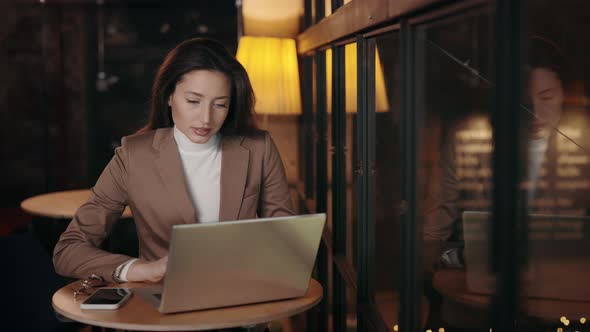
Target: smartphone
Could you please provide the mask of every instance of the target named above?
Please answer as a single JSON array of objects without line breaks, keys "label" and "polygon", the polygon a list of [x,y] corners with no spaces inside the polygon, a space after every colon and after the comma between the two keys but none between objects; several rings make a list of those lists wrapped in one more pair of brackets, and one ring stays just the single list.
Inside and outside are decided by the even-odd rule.
[{"label": "smartphone", "polygon": [[109,310],[116,309],[120,307],[131,297],[132,293],[131,289],[123,288],[100,288],[93,293],[80,304],[80,309],[88,309]]}]

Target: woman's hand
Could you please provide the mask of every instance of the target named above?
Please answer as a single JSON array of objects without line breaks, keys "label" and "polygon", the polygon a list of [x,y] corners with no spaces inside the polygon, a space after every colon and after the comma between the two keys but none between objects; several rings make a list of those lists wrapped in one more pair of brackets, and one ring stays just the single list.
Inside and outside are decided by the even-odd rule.
[{"label": "woman's hand", "polygon": [[156,261],[148,262],[140,260],[136,261],[131,264],[127,273],[127,280],[130,282],[142,282],[146,281],[153,282],[158,282],[165,276],[168,258],[168,256],[165,256],[160,259]]}]

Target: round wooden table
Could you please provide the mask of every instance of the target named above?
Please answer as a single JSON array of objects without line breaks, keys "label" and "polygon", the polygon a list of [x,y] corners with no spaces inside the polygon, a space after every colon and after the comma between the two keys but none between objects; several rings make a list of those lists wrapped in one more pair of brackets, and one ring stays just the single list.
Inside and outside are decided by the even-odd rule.
[{"label": "round wooden table", "polygon": [[[91,193],[90,189],[84,189],[82,190],[77,190],[63,191],[44,194],[31,197],[21,202],[21,208],[28,213],[45,217],[61,219],[72,219],[79,207],[89,199]],[[132,216],[131,210],[127,206],[122,214],[122,218],[128,218]]]},{"label": "round wooden table", "polygon": [[[521,306],[524,313],[528,316],[536,318],[546,322],[559,323],[562,316],[578,319],[582,317],[587,317],[590,312],[590,301],[577,301],[523,297],[520,297]],[[435,273],[433,280],[433,285],[443,296],[461,304],[486,311],[490,309],[490,304],[491,296],[483,294],[478,294],[470,292],[466,287],[465,270],[442,270]]]},{"label": "round wooden table", "polygon": [[[138,295],[134,295],[120,308],[116,310],[80,310],[80,304],[87,296],[80,296],[76,300],[73,295],[73,289],[79,285],[79,281],[67,285],[56,292],[52,299],[53,308],[60,314],[70,319],[91,325],[117,329],[151,331],[181,331],[219,329],[226,328],[251,326],[295,315],[311,308],[320,302],[323,292],[322,286],[315,280],[311,278],[307,293],[303,297],[248,305],[172,314],[162,314],[155,308]],[[147,283],[123,283],[115,286],[130,288],[148,287],[154,285]]]}]

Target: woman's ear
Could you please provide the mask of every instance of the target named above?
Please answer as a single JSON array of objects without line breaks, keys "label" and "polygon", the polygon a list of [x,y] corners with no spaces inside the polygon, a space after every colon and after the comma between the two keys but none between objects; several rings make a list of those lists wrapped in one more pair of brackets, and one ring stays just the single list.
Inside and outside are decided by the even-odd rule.
[{"label": "woman's ear", "polygon": [[172,94],[170,94],[168,98],[168,106],[171,107],[172,101]]}]

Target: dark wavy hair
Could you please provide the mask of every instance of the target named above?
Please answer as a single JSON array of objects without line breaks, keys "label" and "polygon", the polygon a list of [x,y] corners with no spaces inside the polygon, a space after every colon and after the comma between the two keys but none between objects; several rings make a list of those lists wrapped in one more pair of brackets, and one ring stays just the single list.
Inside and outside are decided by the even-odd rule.
[{"label": "dark wavy hair", "polygon": [[176,85],[183,75],[194,70],[208,70],[221,72],[231,80],[231,98],[227,118],[220,129],[220,133],[225,136],[238,136],[258,133],[254,117],[255,96],[246,70],[224,46],[215,40],[204,38],[194,38],[182,42],[168,53],[158,70],[152,87],[151,110],[147,124],[137,132],[144,132],[160,128],[170,127],[174,125],[171,112],[167,102],[170,95],[174,92]]},{"label": "dark wavy hair", "polygon": [[529,57],[529,64],[530,68],[545,68],[555,72],[562,83],[565,91],[567,84],[568,86],[572,78],[572,70],[571,65],[563,51],[557,43],[541,35],[533,35],[530,40]]}]

